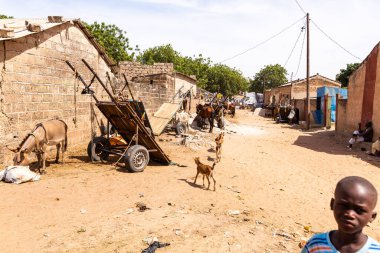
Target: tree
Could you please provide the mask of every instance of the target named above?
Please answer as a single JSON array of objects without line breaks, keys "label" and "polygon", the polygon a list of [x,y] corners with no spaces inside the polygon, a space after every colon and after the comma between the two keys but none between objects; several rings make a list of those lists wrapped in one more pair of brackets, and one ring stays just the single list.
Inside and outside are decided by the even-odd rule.
[{"label": "tree", "polygon": [[126,32],[121,29],[115,25],[108,25],[103,22],[101,23],[94,22],[93,24],[89,24],[85,23],[86,27],[96,39],[99,44],[105,49],[107,53],[111,58],[117,62],[124,61],[130,61],[134,59],[135,53],[133,50],[138,51],[138,46],[135,47],[135,49],[131,48],[129,44],[129,40],[126,36]]},{"label": "tree", "polygon": [[351,64],[347,64],[346,69],[340,69],[340,74],[339,72],[336,76],[336,80],[340,82],[342,85],[342,87],[347,87],[348,85],[349,77],[353,72],[357,70],[357,68],[361,65],[358,63],[353,63]]},{"label": "tree", "polygon": [[11,16],[8,16],[1,14],[0,15],[0,19],[12,19],[15,17]]},{"label": "tree", "polygon": [[202,88],[206,89],[213,92],[217,91],[227,95],[232,95],[238,93],[238,92],[247,90],[248,86],[248,81],[243,77],[241,72],[224,65],[212,65],[210,58],[204,58],[202,54],[193,57],[183,56],[178,52],[169,44],[161,46],[157,46],[146,50],[137,57],[138,61],[144,64],[152,64],[156,62],[160,62],[173,63],[175,70],[187,75],[195,75],[197,78],[197,85]]},{"label": "tree", "polygon": [[269,89],[272,88],[277,87],[288,82],[287,77],[286,79],[287,70],[279,64],[274,64],[276,65],[268,65],[263,67],[259,72],[255,74],[254,79],[249,79],[250,85],[250,91],[258,92],[263,93],[265,89]]},{"label": "tree", "polygon": [[216,64],[209,69],[207,73],[208,78],[208,82],[205,88],[212,92],[219,92],[226,96],[230,96],[239,93],[239,91],[246,91],[248,88],[248,79],[244,78],[241,72],[235,69],[233,69],[225,65],[220,64]]}]

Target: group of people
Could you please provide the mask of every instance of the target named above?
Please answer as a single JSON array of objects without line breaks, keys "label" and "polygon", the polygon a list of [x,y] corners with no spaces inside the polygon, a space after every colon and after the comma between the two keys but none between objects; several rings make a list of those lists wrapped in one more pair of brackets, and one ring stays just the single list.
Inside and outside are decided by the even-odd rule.
[{"label": "group of people", "polygon": [[[368,142],[372,142],[373,140],[373,125],[371,121],[369,121],[365,124],[365,128],[366,129],[362,130],[361,125],[361,123],[357,124],[359,125],[359,129],[354,131],[352,136],[349,141],[349,146],[348,144],[347,148],[352,149],[352,148],[355,143]],[[380,156],[380,135],[377,140],[372,144],[371,150],[366,152],[370,155],[379,156]],[[363,150],[365,150],[364,147]]]}]

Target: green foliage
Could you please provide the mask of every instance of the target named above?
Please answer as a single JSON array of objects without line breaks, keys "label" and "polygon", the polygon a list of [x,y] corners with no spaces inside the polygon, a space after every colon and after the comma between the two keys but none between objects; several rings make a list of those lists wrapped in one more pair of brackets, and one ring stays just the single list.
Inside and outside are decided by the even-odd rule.
[{"label": "green foliage", "polygon": [[137,60],[144,64],[150,64],[162,62],[169,63],[173,63],[175,71],[188,75],[195,75],[197,78],[197,85],[200,87],[212,92],[218,91],[225,95],[231,95],[236,94],[240,91],[246,91],[248,87],[248,81],[243,77],[241,72],[224,65],[212,65],[210,58],[205,58],[201,55],[191,57],[183,56],[178,52],[174,50],[172,46],[169,44],[167,45],[159,46],[145,50],[137,58]]},{"label": "green foliage", "polygon": [[336,76],[336,80],[340,82],[341,82],[343,88],[348,86],[349,77],[353,72],[357,70],[357,68],[361,65],[358,63],[354,63],[352,64],[347,64],[347,65],[346,69],[340,69],[340,74],[339,72]]},{"label": "green foliage", "polygon": [[[86,27],[96,39],[99,44],[106,50],[108,56],[117,62],[124,61],[132,61],[134,57],[135,53],[129,44],[129,40],[126,36],[126,32],[121,29],[115,25],[108,25],[103,22],[101,23],[94,22],[93,24],[89,24],[85,23]],[[136,46],[135,51],[139,51],[138,46]]]},{"label": "green foliage", "polygon": [[265,88],[266,89],[270,89],[284,84],[288,81],[286,77],[287,71],[285,68],[278,64],[274,64],[276,65],[268,65],[263,67],[259,72],[255,74],[254,78],[249,80],[250,85],[249,90],[251,91],[263,93]]},{"label": "green foliage", "polygon": [[0,15],[0,19],[12,19],[15,17],[11,16],[8,16],[1,14]]},{"label": "green foliage", "polygon": [[220,92],[224,95],[230,96],[236,94],[240,91],[246,91],[248,88],[248,82],[243,76],[241,72],[237,70],[221,64],[218,64],[211,67],[208,71],[208,83],[206,87],[207,90],[213,92]]}]

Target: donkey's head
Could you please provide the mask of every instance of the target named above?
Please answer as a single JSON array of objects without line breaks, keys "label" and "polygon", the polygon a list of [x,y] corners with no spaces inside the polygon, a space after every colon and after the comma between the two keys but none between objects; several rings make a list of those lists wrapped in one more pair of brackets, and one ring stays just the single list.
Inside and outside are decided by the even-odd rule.
[{"label": "donkey's head", "polygon": [[19,147],[18,147],[15,149],[7,148],[10,150],[13,152],[14,152],[13,165],[26,166],[30,163],[27,151],[28,150],[24,148],[22,149]]}]

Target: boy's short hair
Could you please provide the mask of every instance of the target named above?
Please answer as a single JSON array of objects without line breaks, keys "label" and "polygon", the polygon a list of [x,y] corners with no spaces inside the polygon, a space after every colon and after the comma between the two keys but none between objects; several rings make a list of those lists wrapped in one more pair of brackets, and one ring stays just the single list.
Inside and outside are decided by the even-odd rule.
[{"label": "boy's short hair", "polygon": [[378,194],[376,189],[373,184],[366,179],[362,177],[356,176],[349,176],[342,179],[336,184],[335,193],[338,188],[344,188],[348,185],[358,184],[364,186],[371,194],[373,198],[374,203],[373,204],[373,208],[375,208],[377,202]]}]

